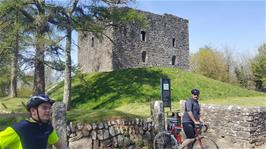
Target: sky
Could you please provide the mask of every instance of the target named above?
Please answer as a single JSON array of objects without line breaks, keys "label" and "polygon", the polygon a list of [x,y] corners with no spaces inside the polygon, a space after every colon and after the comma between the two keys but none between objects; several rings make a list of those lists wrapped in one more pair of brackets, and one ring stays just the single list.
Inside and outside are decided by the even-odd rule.
[{"label": "sky", "polygon": [[128,4],[130,7],[162,15],[165,13],[175,15],[189,20],[189,41],[190,53],[194,53],[204,46],[209,46],[219,51],[223,51],[225,49],[229,49],[234,56],[243,55],[252,57],[256,55],[258,47],[264,42],[266,42],[266,0],[204,0],[155,0],[136,0],[136,2]]},{"label": "sky", "polygon": [[207,45],[220,50],[228,48],[235,53],[241,53],[246,52],[253,55],[256,54],[257,48],[265,41],[266,35],[266,13],[265,15],[266,4],[265,0],[249,0],[251,1],[243,0],[215,0],[211,1],[193,0],[195,1],[189,0],[137,0],[136,4],[132,4],[133,8],[135,8],[151,12],[158,14],[162,14],[166,13],[175,15],[189,20],[189,39],[190,51],[193,53],[199,50],[198,49]]}]

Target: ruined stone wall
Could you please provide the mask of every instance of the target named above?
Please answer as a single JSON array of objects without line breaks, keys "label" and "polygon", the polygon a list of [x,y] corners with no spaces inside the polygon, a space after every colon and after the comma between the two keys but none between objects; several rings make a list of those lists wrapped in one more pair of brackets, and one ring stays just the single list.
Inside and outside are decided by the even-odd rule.
[{"label": "ruined stone wall", "polygon": [[[134,22],[122,27],[115,28],[113,37],[117,44],[115,45],[113,50],[115,59],[114,59],[114,68],[119,68],[117,69],[132,67],[147,67],[156,66],[175,67],[179,67],[184,69],[188,69],[189,44],[188,37],[188,21],[184,19],[171,15],[166,14],[164,15],[158,15],[146,12],[142,12],[147,18],[148,24],[149,24],[147,28],[138,26]],[[145,37],[144,42],[142,36],[141,31],[145,32]],[[172,58],[174,57],[176,57],[173,65]],[[145,50],[146,56],[141,55]]]},{"label": "ruined stone wall", "polygon": [[116,120],[104,122],[92,123],[79,123],[75,124],[71,123],[67,127],[67,132],[69,144],[69,149],[91,149],[108,148],[112,149],[119,148],[127,148],[131,149],[136,148],[141,148],[144,146],[148,146],[152,143],[153,133],[152,121],[149,119],[145,120],[141,119],[132,119],[130,120]]},{"label": "ruined stone wall", "polygon": [[202,105],[202,113],[203,118],[210,123],[210,126],[213,130],[213,135],[219,138],[223,138],[233,143],[241,144],[242,148],[249,148],[261,145],[266,142],[266,107],[252,107],[230,106],[207,105]]},{"label": "ruined stone wall", "polygon": [[[81,71],[85,73],[92,72],[110,71],[113,70],[112,59],[112,49],[113,45],[112,43],[107,37],[97,38],[91,33],[85,33],[85,34],[80,32],[78,36],[78,42],[79,47],[78,52],[78,63],[81,69]],[[110,29],[105,32],[106,36],[107,34],[111,39],[112,37],[112,29]]]},{"label": "ruined stone wall", "polygon": [[[92,149],[105,148],[133,148],[152,147],[152,140],[158,131],[164,127],[163,120],[164,116],[160,114],[163,112],[161,101],[151,103],[151,112],[153,119],[150,118],[146,119],[128,119],[112,120],[103,122],[81,123],[73,124],[75,123],[70,122],[66,129],[67,138],[70,149],[79,149],[88,148]],[[214,140],[218,144],[220,148],[224,148],[231,147],[235,144],[239,146],[238,148],[248,149],[255,148],[260,148],[262,144],[266,144],[266,107],[250,107],[232,106],[210,105],[201,104],[201,111],[202,117],[209,125],[209,131],[205,134]],[[52,115],[58,115],[57,125],[54,127],[58,130],[64,130],[57,127],[58,126],[65,127],[64,123],[62,114],[54,114],[62,110],[55,110]],[[184,100],[181,103],[181,114],[184,110]],[[221,140],[228,140],[225,142],[219,143]],[[63,107],[59,103],[57,107]],[[61,131],[61,135],[65,133],[65,131]]]},{"label": "ruined stone wall", "polygon": [[[251,148],[262,145],[262,144],[266,143],[266,107],[247,107],[241,106],[209,105],[201,104],[201,112],[203,120],[207,122],[210,126],[210,130],[208,134],[211,138],[216,140],[222,139],[226,140],[233,145],[233,144],[237,144],[241,146],[241,148]],[[184,111],[184,102],[180,103],[182,111]],[[220,143],[221,147],[224,145]]]},{"label": "ruined stone wall", "polygon": [[[188,20],[177,17],[169,14],[161,15],[140,11],[138,11],[147,17],[148,24],[147,27],[142,27],[136,22],[131,22],[126,25],[121,25],[121,26],[112,28],[106,31],[106,34],[113,40],[113,44],[109,39],[105,37],[101,41],[88,32],[85,37],[83,33],[79,33],[79,40],[78,62],[81,68],[82,72],[109,71],[119,69],[139,67],[150,67],[154,66],[171,67],[179,67],[185,69],[189,68],[188,60],[189,54],[189,47]],[[142,36],[145,31],[145,40]],[[93,39],[95,44],[92,46]]]}]

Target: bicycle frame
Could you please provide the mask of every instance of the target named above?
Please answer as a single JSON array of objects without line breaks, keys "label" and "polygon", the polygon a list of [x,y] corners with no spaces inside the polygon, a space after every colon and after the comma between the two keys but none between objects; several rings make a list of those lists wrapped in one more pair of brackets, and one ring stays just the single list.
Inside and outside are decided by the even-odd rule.
[{"label": "bicycle frame", "polygon": [[[169,131],[173,136],[174,134],[174,137],[179,144],[181,144],[183,141],[183,139],[180,133],[182,130],[183,129],[182,126],[176,126],[172,127],[173,128]],[[179,130],[179,132],[176,131]]]},{"label": "bicycle frame", "polygon": [[[176,146],[176,148],[180,147],[178,146],[183,143],[183,138],[180,132],[183,131],[183,126],[182,128],[181,123],[177,123],[177,121],[173,120],[168,122],[171,122],[169,123],[168,123],[166,131],[159,132],[155,137],[153,144],[154,149],[161,149],[162,147],[157,148],[159,147],[157,145],[161,146],[165,142],[167,142],[166,144],[171,145],[170,146],[171,148],[174,146]],[[208,125],[206,125],[202,123],[203,124],[198,125],[194,128],[195,134],[195,140],[190,144],[192,148],[196,147],[198,149],[219,149],[218,145],[211,139],[201,134],[202,131],[205,132],[208,130]],[[167,141],[165,141],[164,137],[169,139],[173,141],[169,144],[168,143],[169,140]]]},{"label": "bicycle frame", "polygon": [[198,126],[200,127],[195,127],[194,131],[195,130],[196,141],[197,140],[198,140],[200,145],[201,149],[204,149],[203,142],[202,144],[200,133],[201,128],[199,128],[203,126]]},{"label": "bicycle frame", "polygon": [[[172,126],[171,130],[169,130],[170,133],[174,135],[174,137],[178,143],[178,144],[182,144],[183,140],[182,136],[181,136],[180,132],[183,131],[183,127],[182,126],[178,126],[174,125],[175,126]],[[202,136],[200,134],[202,127],[205,126],[206,128],[205,132],[206,130],[207,132],[208,127],[207,125],[201,124],[201,125],[194,128],[195,134],[195,141],[198,140],[200,145],[201,149],[205,149],[202,140],[201,142]],[[176,130],[181,130],[178,132],[176,132]]]}]

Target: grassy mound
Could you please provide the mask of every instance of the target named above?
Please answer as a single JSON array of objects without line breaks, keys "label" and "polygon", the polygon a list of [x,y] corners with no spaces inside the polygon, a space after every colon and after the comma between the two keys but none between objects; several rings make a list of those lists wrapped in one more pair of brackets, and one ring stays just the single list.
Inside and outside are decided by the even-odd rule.
[{"label": "grassy mound", "polygon": [[[149,115],[149,102],[155,100],[160,100],[160,78],[167,78],[171,79],[171,91],[174,109],[178,106],[177,101],[184,100],[190,97],[190,90],[193,88],[197,88],[201,90],[201,102],[208,103],[231,104],[231,100],[235,104],[249,103],[254,101],[257,101],[250,105],[262,105],[266,106],[266,94],[246,89],[204,77],[204,76],[192,73],[175,68],[137,68],[135,69],[128,69],[109,72],[94,73],[78,75],[73,78],[72,91],[71,111],[69,113],[69,118],[74,119],[80,116],[85,117],[89,115],[95,115],[95,110],[106,114],[106,110],[108,110],[115,115],[115,113],[121,116],[129,115],[137,116],[135,115],[144,116]],[[48,92],[55,100],[63,100],[63,81]],[[253,100],[254,96],[257,100]],[[252,101],[250,101],[251,97],[252,97]],[[112,114],[108,116],[112,117]]]}]

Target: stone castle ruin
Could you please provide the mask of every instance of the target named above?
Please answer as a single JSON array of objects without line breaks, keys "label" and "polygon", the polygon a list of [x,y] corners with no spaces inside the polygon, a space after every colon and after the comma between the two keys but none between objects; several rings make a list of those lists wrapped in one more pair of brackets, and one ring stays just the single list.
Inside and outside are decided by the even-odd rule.
[{"label": "stone castle ruin", "polygon": [[127,23],[126,25],[122,25],[118,27],[113,27],[104,33],[114,42],[112,42],[106,37],[99,39],[94,36],[90,33],[82,34],[84,33],[79,33],[79,44],[78,61],[82,72],[88,73],[91,72],[99,72],[110,71],[120,69],[142,67],[152,67],[156,66],[163,67],[178,67],[184,69],[188,69],[189,67],[188,61],[189,55],[189,43],[188,24],[188,20],[167,14],[159,15],[147,12],[139,11],[142,14],[147,18],[148,25],[146,27],[142,27],[134,22]]}]

